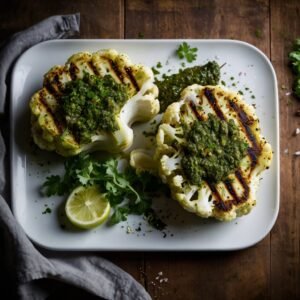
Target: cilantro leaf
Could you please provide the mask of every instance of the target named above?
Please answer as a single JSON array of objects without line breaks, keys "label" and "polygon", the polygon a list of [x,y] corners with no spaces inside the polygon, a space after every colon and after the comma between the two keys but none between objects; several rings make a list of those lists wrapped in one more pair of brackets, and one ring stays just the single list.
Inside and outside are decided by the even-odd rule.
[{"label": "cilantro leaf", "polygon": [[63,195],[64,193],[64,187],[62,182],[60,176],[57,175],[47,176],[46,180],[42,186],[42,193],[49,197],[53,195]]},{"label": "cilantro leaf", "polygon": [[296,78],[293,85],[293,91],[295,95],[299,98],[300,98],[300,77],[298,78]]},{"label": "cilantro leaf", "polygon": [[198,49],[197,48],[193,48],[185,42],[183,42],[183,43],[178,46],[180,47],[176,50],[177,56],[181,59],[185,59],[190,63],[197,59],[197,53]]},{"label": "cilantro leaf", "polygon": [[299,98],[300,98],[300,40],[299,38],[295,40],[293,49],[294,50],[289,53],[289,58],[290,64],[294,73],[296,76],[296,77],[293,84],[293,91],[295,96]]},{"label": "cilantro leaf", "polygon": [[110,226],[111,225],[114,225],[120,222],[125,221],[127,220],[128,212],[129,214],[129,209],[126,207],[119,207],[115,208],[114,212],[109,221]]}]

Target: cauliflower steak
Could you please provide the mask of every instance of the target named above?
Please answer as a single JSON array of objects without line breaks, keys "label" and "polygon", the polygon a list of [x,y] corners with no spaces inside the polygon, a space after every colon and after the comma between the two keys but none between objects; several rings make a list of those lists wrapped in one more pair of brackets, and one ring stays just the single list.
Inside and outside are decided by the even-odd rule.
[{"label": "cauliflower steak", "polygon": [[[258,120],[254,108],[246,103],[239,94],[233,92],[222,86],[202,86],[194,84],[188,87],[181,93],[181,100],[169,105],[164,115],[156,137],[157,145],[155,157],[158,162],[160,178],[170,187],[172,198],[178,201],[183,208],[204,218],[213,217],[222,221],[229,221],[243,215],[248,214],[256,203],[256,194],[261,172],[270,166],[272,158],[272,150],[270,145],[261,134]],[[200,150],[201,155],[199,159],[195,159]]]},{"label": "cauliflower steak", "polygon": [[84,151],[104,150],[113,153],[124,151],[131,146],[133,139],[133,131],[130,126],[135,122],[145,122],[153,118],[159,111],[158,90],[155,84],[152,70],[144,65],[134,65],[126,54],[120,54],[115,50],[109,49],[99,51],[94,53],[82,52],[72,55],[64,66],[54,66],[44,77],[43,88],[36,92],[30,100],[31,120],[31,129],[34,142],[42,149],[54,151],[64,156],[72,156]]}]

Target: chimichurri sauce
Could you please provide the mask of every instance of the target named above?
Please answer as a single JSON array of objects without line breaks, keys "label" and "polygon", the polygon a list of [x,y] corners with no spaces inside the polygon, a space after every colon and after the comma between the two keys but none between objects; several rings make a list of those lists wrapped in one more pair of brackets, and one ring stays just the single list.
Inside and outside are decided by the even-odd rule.
[{"label": "chimichurri sauce", "polygon": [[204,121],[196,120],[189,129],[185,129],[186,144],[183,150],[184,155],[181,164],[184,172],[189,181],[193,184],[200,185],[205,181],[212,183],[217,183],[224,180],[233,172],[237,169],[241,161],[247,152],[248,144],[240,137],[239,130],[232,119],[228,121],[221,120],[212,114],[209,114],[208,119]]},{"label": "chimichurri sauce", "polygon": [[215,85],[219,83],[220,77],[220,67],[216,61],[212,61],[202,66],[197,66],[188,68],[181,70],[177,73],[166,77],[161,81],[157,80],[155,82],[159,89],[160,112],[164,112],[169,104],[179,100],[181,91],[188,86],[193,84],[206,85]]},{"label": "chimichurri sauce", "polygon": [[115,119],[115,115],[120,112],[121,107],[128,100],[127,90],[126,86],[118,83],[109,75],[107,75],[102,78],[86,73],[83,78],[68,82],[66,85],[63,96],[61,98],[62,116],[63,114],[68,129],[72,130],[77,137],[82,142],[89,142],[92,135],[102,130],[112,132],[118,129],[118,125]]}]

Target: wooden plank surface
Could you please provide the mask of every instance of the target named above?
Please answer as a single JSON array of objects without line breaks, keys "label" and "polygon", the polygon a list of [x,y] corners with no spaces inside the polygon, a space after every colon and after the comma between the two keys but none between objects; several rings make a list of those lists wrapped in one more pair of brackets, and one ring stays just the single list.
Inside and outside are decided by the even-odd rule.
[{"label": "wooden plank surface", "polygon": [[58,14],[68,14],[80,12],[81,16],[81,22],[80,26],[81,38],[124,38],[124,9],[123,0],[116,0],[112,1],[108,0],[91,0],[87,1],[81,0],[63,1],[55,0],[51,1],[37,0],[1,0],[0,25],[0,39],[2,40],[11,34],[26,28],[50,16]]},{"label": "wooden plank surface", "polygon": [[300,2],[297,0],[289,0],[285,1],[273,0],[271,7],[271,56],[272,62],[276,70],[279,84],[281,126],[280,127],[281,149],[281,204],[279,216],[274,228],[271,233],[271,250],[270,254],[271,264],[271,293],[272,299],[300,299],[300,294],[299,290],[300,282],[300,186],[300,159],[292,154],[300,149],[300,137],[294,135],[295,129],[300,126],[300,117],[295,117],[295,111],[300,109],[300,101],[289,95],[293,81],[293,76],[288,65],[288,53],[291,51],[293,42],[297,37],[300,38]]},{"label": "wooden plank surface", "polygon": [[[300,36],[300,0],[245,0],[179,1],[103,0],[44,1],[40,0],[5,0],[0,13],[0,41],[15,32],[23,29],[50,15],[68,13],[81,12],[81,38],[137,38],[141,32],[145,38],[230,38],[243,40],[253,44],[266,53],[271,59],[277,72],[280,96],[281,170],[281,206],[278,220],[273,230],[264,240],[252,248],[236,252],[198,253],[102,253],[98,256],[104,256],[121,267],[142,283],[154,299],[299,299],[300,267],[299,255],[300,197],[300,159],[293,156],[293,152],[300,150],[299,137],[293,135],[294,130],[300,126],[300,118],[295,118],[294,113],[300,106],[300,102],[287,95],[291,90],[292,76],[287,64],[287,55],[290,50],[293,39]],[[284,153],[287,148],[289,153]]]}]

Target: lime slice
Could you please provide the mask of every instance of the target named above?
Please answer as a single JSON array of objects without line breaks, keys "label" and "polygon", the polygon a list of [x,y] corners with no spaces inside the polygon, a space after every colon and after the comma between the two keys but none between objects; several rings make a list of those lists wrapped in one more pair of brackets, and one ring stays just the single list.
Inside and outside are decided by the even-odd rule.
[{"label": "lime slice", "polygon": [[108,218],[110,210],[110,205],[105,195],[101,193],[98,186],[91,186],[87,187],[79,186],[71,194],[67,200],[65,208],[66,214],[71,223],[78,227],[86,229],[90,229],[95,227],[101,224]]}]

